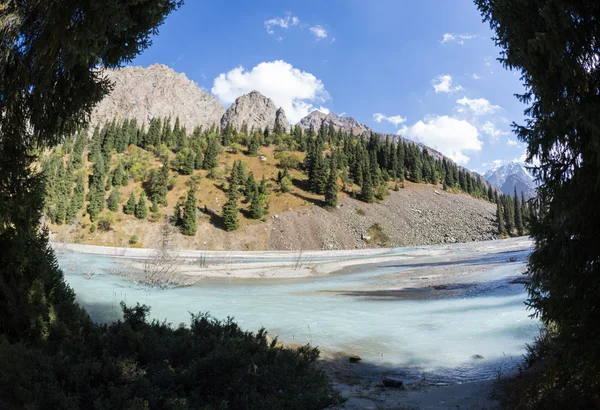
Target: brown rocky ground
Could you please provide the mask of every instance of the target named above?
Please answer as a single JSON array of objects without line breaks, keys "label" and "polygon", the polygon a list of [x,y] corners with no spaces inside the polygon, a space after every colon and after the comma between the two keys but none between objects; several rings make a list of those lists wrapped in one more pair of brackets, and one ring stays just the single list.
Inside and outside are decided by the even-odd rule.
[{"label": "brown rocky ground", "polygon": [[[495,238],[495,206],[488,202],[476,199],[464,194],[457,194],[445,192],[431,185],[413,184],[407,183],[407,187],[397,192],[391,191],[389,196],[385,201],[375,204],[366,204],[348,197],[344,198],[336,210],[330,211],[318,206],[309,209],[272,216],[272,225],[269,241],[269,249],[278,250],[307,249],[346,249],[388,246],[392,247],[487,240]],[[379,224],[381,230],[378,235],[377,229],[372,228],[374,224]]]},{"label": "brown rocky ground", "polygon": [[[304,191],[296,190],[296,201],[290,195],[275,199],[276,205],[265,221],[244,220],[239,231],[226,232],[219,225],[219,217],[200,214],[197,235],[191,238],[178,235],[178,245],[183,249],[216,250],[323,250],[406,246],[487,240],[495,238],[495,206],[487,201],[475,199],[465,194],[445,192],[432,185],[406,183],[406,187],[397,192],[391,190],[389,197],[380,203],[366,204],[340,193],[340,204],[336,210],[328,210],[318,206],[320,201],[313,197],[304,196]],[[118,213],[116,226],[109,232],[90,233],[81,228],[71,232],[68,227],[52,227],[54,241],[76,242],[93,245],[128,246],[127,241],[133,234],[138,237],[138,246],[151,248],[157,239],[160,224],[137,220],[133,217]],[[220,209],[214,209],[217,216]]]}]

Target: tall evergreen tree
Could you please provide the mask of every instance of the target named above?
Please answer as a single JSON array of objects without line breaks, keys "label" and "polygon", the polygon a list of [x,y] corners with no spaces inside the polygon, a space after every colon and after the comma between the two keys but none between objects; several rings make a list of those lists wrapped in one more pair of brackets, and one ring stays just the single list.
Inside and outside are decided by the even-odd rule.
[{"label": "tall evergreen tree", "polygon": [[337,173],[336,158],[333,154],[330,163],[329,176],[325,192],[325,203],[327,207],[333,208],[337,207],[338,200],[338,196],[339,188],[337,180]]},{"label": "tall evergreen tree", "polygon": [[231,190],[228,193],[228,201],[224,204],[223,209],[223,223],[226,231],[233,231],[239,229],[239,222],[238,193]]},{"label": "tall evergreen tree", "polygon": [[527,144],[527,160],[537,159],[539,163],[533,171],[539,182],[536,192],[536,214],[530,216],[529,231],[535,241],[535,247],[529,258],[528,270],[530,275],[528,304],[551,330],[543,345],[544,371],[524,394],[535,400],[526,404],[538,408],[592,408],[600,402],[600,302],[598,295],[600,286],[600,215],[597,208],[600,203],[600,160],[598,101],[600,97],[600,66],[598,62],[598,41],[600,37],[600,8],[598,2],[589,0],[557,1],[476,0],[477,6],[496,35],[495,42],[502,49],[500,61],[509,69],[520,71],[525,90],[518,98],[528,105],[525,124],[513,126],[520,140]]},{"label": "tall evergreen tree", "polygon": [[67,213],[66,220],[67,223],[72,223],[75,219],[80,209],[84,206],[85,200],[85,193],[84,180],[82,172],[80,172],[77,177],[76,184],[71,200],[69,204],[69,208]]},{"label": "tall evergreen tree", "polygon": [[524,227],[522,211],[521,205],[519,201],[519,198],[517,194],[516,186],[515,185],[514,190],[513,204],[515,216],[515,226],[517,230],[519,236],[523,236],[524,234]]},{"label": "tall evergreen tree", "polygon": [[136,218],[141,219],[145,219],[147,216],[147,210],[148,212],[146,201],[145,193],[143,191],[138,201],[135,208],[135,214]]},{"label": "tall evergreen tree", "polygon": [[187,199],[184,206],[184,210],[183,215],[181,218],[181,223],[182,233],[187,236],[196,236],[197,227],[196,212],[197,214],[196,205],[196,187],[192,184],[189,189]]},{"label": "tall evergreen tree", "polygon": [[502,236],[506,235],[507,233],[505,225],[505,217],[504,210],[500,201],[498,201],[497,204],[496,216],[498,224],[498,234]]},{"label": "tall evergreen tree", "polygon": [[210,138],[208,141],[208,145],[205,154],[203,164],[203,169],[210,170],[214,168],[218,165],[217,159],[218,153],[218,144],[216,138]]},{"label": "tall evergreen tree", "polygon": [[131,192],[128,200],[124,207],[123,211],[125,214],[132,215],[135,213],[136,203],[134,192],[133,189]]},{"label": "tall evergreen tree", "polygon": [[260,219],[263,215],[263,209],[258,191],[258,188],[255,188],[251,194],[249,213],[250,218],[255,219]]},{"label": "tall evergreen tree", "polygon": [[112,191],[107,201],[108,209],[113,212],[117,212],[118,210],[120,199],[120,192],[117,186]]}]

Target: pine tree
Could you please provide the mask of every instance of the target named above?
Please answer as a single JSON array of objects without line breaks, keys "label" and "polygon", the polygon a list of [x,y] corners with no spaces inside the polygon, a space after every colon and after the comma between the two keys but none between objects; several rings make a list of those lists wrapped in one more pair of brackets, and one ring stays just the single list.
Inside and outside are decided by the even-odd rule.
[{"label": "pine tree", "polygon": [[120,192],[118,187],[115,187],[112,191],[109,197],[107,202],[108,204],[108,209],[112,211],[113,212],[117,212],[118,210],[120,199]]},{"label": "pine tree", "polygon": [[229,198],[227,202],[223,205],[223,223],[226,231],[233,231],[239,229],[239,218],[238,199],[237,195],[233,191],[228,193]]},{"label": "pine tree", "polygon": [[100,212],[104,209],[105,203],[105,185],[104,181],[105,175],[104,161],[102,155],[99,155],[95,158],[97,162],[93,165],[93,173],[90,178],[90,186],[89,197],[88,212],[90,216],[90,219],[93,223],[97,218]]},{"label": "pine tree", "polygon": [[361,187],[360,196],[359,194],[361,200],[368,203],[371,203],[375,201],[370,170],[368,163],[363,168],[363,183]]},{"label": "pine tree", "polygon": [[329,176],[325,192],[325,203],[327,207],[333,208],[337,207],[338,200],[338,196],[339,188],[337,180],[337,175],[336,158],[334,154],[331,159],[330,164]]},{"label": "pine tree", "polygon": [[505,217],[503,208],[499,200],[497,203],[497,207],[496,216],[498,223],[498,234],[501,236],[505,236],[507,233],[505,226]]},{"label": "pine tree", "polygon": [[126,214],[131,215],[135,214],[136,202],[133,190],[131,192],[128,200],[124,207],[123,212]]},{"label": "pine tree", "polygon": [[204,158],[202,153],[199,149],[195,151],[194,162],[194,168],[195,170],[199,170],[202,169],[204,160]]},{"label": "pine tree", "polygon": [[255,134],[251,140],[248,149],[248,155],[255,156],[253,155],[257,155],[260,144],[260,143],[257,136]]},{"label": "pine tree", "polygon": [[190,149],[186,149],[180,152],[185,152],[185,158],[183,166],[183,174],[186,175],[192,175],[195,167],[194,168],[195,160],[195,156],[194,152]]},{"label": "pine tree", "polygon": [[177,202],[174,211],[174,222],[175,226],[180,227],[181,227],[183,222],[182,217],[181,203]]},{"label": "pine tree", "polygon": [[75,188],[73,192],[73,195],[69,204],[69,208],[67,212],[66,221],[68,223],[72,223],[75,219],[80,209],[84,206],[85,200],[85,191],[83,174],[80,172],[78,175]]},{"label": "pine tree", "polygon": [[122,163],[119,163],[114,172],[113,171],[112,182],[113,186],[117,187],[122,185],[123,184],[124,176],[124,169]]},{"label": "pine tree", "polygon": [[524,234],[524,228],[522,210],[517,193],[516,187],[514,187],[514,195],[513,200],[515,216],[515,225],[519,236],[523,236]]},{"label": "pine tree", "polygon": [[181,220],[182,233],[187,236],[195,236],[197,230],[196,211],[196,190],[194,185],[189,187],[187,199],[184,206],[184,211]]},{"label": "pine tree", "polygon": [[147,208],[145,195],[144,191],[140,196],[139,200],[135,207],[135,214],[136,218],[141,219],[143,219],[147,217]]},{"label": "pine tree", "polygon": [[157,213],[159,209],[158,206],[158,204],[155,198],[154,200],[153,198],[151,206],[150,211],[154,213]]},{"label": "pine tree", "polygon": [[254,189],[254,190],[251,195],[251,204],[249,210],[249,214],[250,218],[255,219],[260,219],[263,215],[263,209],[258,191],[258,189]]},{"label": "pine tree", "polygon": [[257,189],[258,189],[258,185],[255,180],[254,176],[252,172],[250,172],[250,173],[246,180],[245,185],[244,192],[245,190],[245,202],[249,202],[252,200],[252,196]]},{"label": "pine tree", "polygon": [[205,154],[203,164],[203,169],[210,170],[216,167],[218,163],[217,161],[218,151],[218,144],[215,138],[209,138],[208,145]]}]

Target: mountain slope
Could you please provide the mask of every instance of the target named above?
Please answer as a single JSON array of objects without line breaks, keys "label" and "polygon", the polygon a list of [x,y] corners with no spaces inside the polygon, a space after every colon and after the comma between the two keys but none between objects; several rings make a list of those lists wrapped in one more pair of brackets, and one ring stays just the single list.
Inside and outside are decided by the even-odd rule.
[{"label": "mountain slope", "polygon": [[126,67],[115,70],[106,70],[105,75],[115,84],[112,92],[101,101],[92,112],[91,119],[92,126],[115,119],[136,118],[139,124],[145,124],[147,128],[151,119],[155,117],[165,118],[170,116],[173,122],[178,115],[182,125],[191,133],[196,125],[208,128],[213,125],[218,126],[225,111],[215,97],[199,88],[197,84],[187,78],[185,74],[176,72],[165,65],[154,64],[146,68],[138,67]]},{"label": "mountain slope", "polygon": [[535,182],[533,178],[525,168],[519,163],[513,161],[506,165],[488,171],[484,174],[484,178],[490,183],[495,186],[504,193],[512,196],[516,187],[518,193],[523,192],[526,198],[529,199],[535,196]]}]

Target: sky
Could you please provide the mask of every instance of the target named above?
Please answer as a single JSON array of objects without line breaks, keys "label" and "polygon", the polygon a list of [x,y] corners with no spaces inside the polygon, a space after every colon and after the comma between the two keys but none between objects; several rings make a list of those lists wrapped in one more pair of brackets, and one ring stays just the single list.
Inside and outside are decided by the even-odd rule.
[{"label": "sky", "polygon": [[130,64],[145,66],[160,63],[184,73],[204,90],[213,93],[226,108],[239,96],[255,89],[272,99],[277,106],[283,107],[290,122],[294,123],[314,109],[353,117],[378,132],[397,133],[435,148],[461,165],[480,173],[511,161],[524,161],[525,147],[512,132],[512,122],[522,123],[524,106],[514,95],[523,92],[519,73],[506,70],[497,60],[501,52],[494,44],[493,33],[481,17],[473,2],[468,0],[436,1],[361,0],[247,1],[219,1],[187,0],[187,4],[170,16],[153,39],[153,44]]}]

